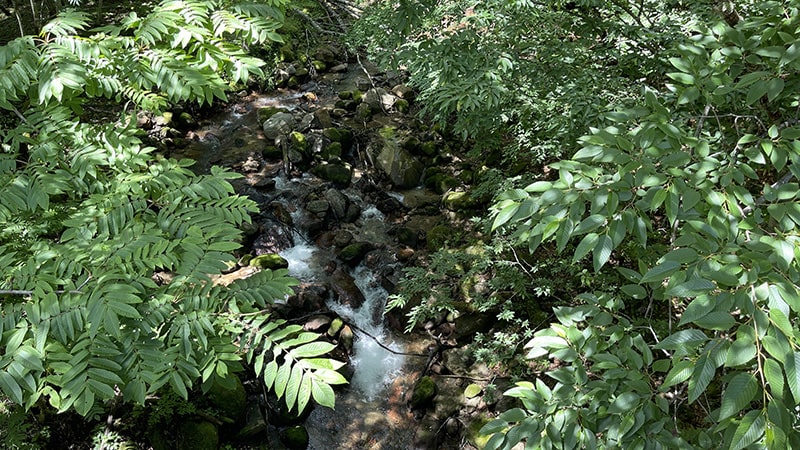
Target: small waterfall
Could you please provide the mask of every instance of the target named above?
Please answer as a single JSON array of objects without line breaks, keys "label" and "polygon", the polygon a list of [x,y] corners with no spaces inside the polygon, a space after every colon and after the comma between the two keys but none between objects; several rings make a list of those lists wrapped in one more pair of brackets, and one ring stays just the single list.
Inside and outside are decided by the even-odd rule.
[{"label": "small waterfall", "polygon": [[[329,307],[338,314],[352,322],[360,330],[356,330],[351,361],[355,370],[351,383],[352,388],[362,393],[367,401],[379,397],[401,370],[405,361],[403,356],[394,352],[402,352],[401,346],[390,341],[388,334],[382,323],[382,313],[388,293],[377,282],[374,275],[367,267],[360,264],[353,273],[356,284],[364,295],[366,300],[362,306],[355,310],[334,301],[329,302]],[[370,333],[368,337],[363,332]],[[393,352],[383,346],[390,348]]]}]

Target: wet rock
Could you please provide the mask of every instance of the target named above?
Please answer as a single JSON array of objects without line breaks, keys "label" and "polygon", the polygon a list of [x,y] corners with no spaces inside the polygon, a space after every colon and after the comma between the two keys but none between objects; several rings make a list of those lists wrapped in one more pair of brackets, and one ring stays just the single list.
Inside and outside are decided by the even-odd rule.
[{"label": "wet rock", "polygon": [[324,199],[318,199],[309,201],[304,208],[311,214],[317,217],[321,218],[325,217],[330,207],[328,201]]},{"label": "wet rock", "polygon": [[178,435],[176,450],[217,450],[219,445],[219,434],[216,425],[207,421],[201,420],[190,420],[180,424],[178,430]]},{"label": "wet rock", "polygon": [[308,448],[309,440],[309,436],[307,430],[301,425],[297,425],[292,427],[282,430],[279,435],[282,443],[290,450],[304,450]]},{"label": "wet rock", "polygon": [[279,112],[272,116],[263,123],[262,129],[266,138],[273,140],[292,131],[292,130],[295,125],[295,121],[293,115],[289,113]]},{"label": "wet rock", "polygon": [[352,351],[353,345],[354,335],[352,330],[349,325],[344,325],[341,330],[339,334],[339,341],[343,348],[347,350],[348,353]]},{"label": "wet rock", "polygon": [[329,163],[316,165],[311,169],[312,173],[325,180],[330,181],[340,186],[346,186],[350,184],[352,176],[352,173],[349,167],[343,163]]},{"label": "wet rock", "polygon": [[429,251],[434,252],[445,247],[448,241],[453,238],[452,228],[445,225],[437,225],[428,231],[426,237],[427,242],[426,246]]},{"label": "wet rock", "polygon": [[417,247],[419,240],[419,238],[416,232],[406,227],[400,227],[395,230],[395,235],[397,239],[398,243],[403,244],[410,247]]},{"label": "wet rock", "polygon": [[322,107],[322,108],[317,109],[313,112],[314,116],[314,119],[312,123],[312,127],[318,129],[323,129],[327,128],[332,127],[331,113],[329,108]]},{"label": "wet rock", "polygon": [[349,198],[340,191],[336,189],[328,189],[323,194],[323,196],[330,206],[331,211],[337,220],[341,220],[345,218],[350,201]]},{"label": "wet rock", "polygon": [[343,222],[348,223],[352,223],[359,219],[362,211],[360,206],[356,204],[351,202],[348,206]]},{"label": "wet rock", "polygon": [[348,67],[347,63],[344,63],[331,67],[329,71],[333,73],[339,73],[346,72]]},{"label": "wet rock", "polygon": [[242,427],[237,435],[238,439],[250,439],[263,434],[268,430],[268,426],[260,407],[257,403],[252,403],[247,405],[247,409],[245,423]]},{"label": "wet rock", "polygon": [[304,326],[303,326],[306,331],[321,333],[325,331],[331,323],[331,318],[327,316],[323,315],[319,315],[313,317],[305,322]]},{"label": "wet rock", "polygon": [[444,195],[443,200],[443,205],[448,209],[452,211],[463,212],[475,207],[475,203],[468,192],[462,192],[450,192]]},{"label": "wet rock", "polygon": [[289,111],[285,108],[273,106],[267,106],[259,109],[257,113],[259,123],[263,123],[262,124],[273,116],[278,113],[289,113]]},{"label": "wet rock", "polygon": [[343,248],[350,244],[353,239],[353,235],[350,231],[346,230],[337,230],[333,236],[333,244],[338,248]]},{"label": "wet rock", "polygon": [[364,242],[358,242],[346,246],[338,254],[339,259],[352,266],[356,266],[372,248],[372,244]]},{"label": "wet rock", "polygon": [[392,109],[397,98],[382,88],[374,88],[369,90],[364,94],[363,101],[364,104],[368,105],[372,113],[386,112]]},{"label": "wet rock", "polygon": [[420,181],[424,167],[417,159],[406,150],[400,148],[394,136],[394,131],[390,128],[383,128],[380,133],[380,137],[376,138],[378,141],[378,148],[372,150],[376,155],[376,164],[389,178],[394,185],[399,188],[411,188],[417,186]]},{"label": "wet rock", "polygon": [[294,244],[291,235],[284,226],[278,223],[269,221],[263,224],[264,232],[255,239],[252,245],[253,251],[256,255],[260,255],[272,253],[278,253],[292,247]]},{"label": "wet rock", "polygon": [[404,84],[400,84],[392,87],[392,93],[399,98],[404,99],[412,103],[416,97],[416,93],[413,89],[408,86]]},{"label": "wet rock", "polygon": [[372,117],[373,111],[370,106],[364,103],[361,103],[356,106],[355,112],[357,118],[363,121],[369,121]]},{"label": "wet rock", "polygon": [[276,270],[281,269],[288,268],[288,261],[279,255],[272,253],[257,256],[251,259],[249,266],[256,267],[261,269],[265,269]]},{"label": "wet rock", "polygon": [[280,160],[283,156],[282,150],[277,147],[273,145],[268,145],[262,150],[262,155],[266,160],[271,161],[275,161]]},{"label": "wet rock", "polygon": [[287,299],[287,304],[300,315],[305,312],[310,311],[322,311],[326,309],[325,303],[329,295],[329,291],[326,286],[317,282],[312,283],[302,283],[297,289],[297,293]]},{"label": "wet rock", "polygon": [[338,266],[331,275],[330,285],[338,302],[344,305],[350,306],[351,308],[356,309],[362,306],[365,300],[364,296],[357,286],[353,277],[345,270]]},{"label": "wet rock", "polygon": [[433,379],[429,376],[421,377],[414,386],[411,398],[409,404],[412,409],[423,409],[433,404],[433,400],[437,393],[437,386]]},{"label": "wet rock", "polygon": [[244,387],[240,379],[235,375],[229,375],[226,381],[231,386],[223,386],[220,382],[213,383],[206,396],[209,402],[224,418],[229,419],[234,423],[239,423],[246,417],[247,399],[247,395]]}]

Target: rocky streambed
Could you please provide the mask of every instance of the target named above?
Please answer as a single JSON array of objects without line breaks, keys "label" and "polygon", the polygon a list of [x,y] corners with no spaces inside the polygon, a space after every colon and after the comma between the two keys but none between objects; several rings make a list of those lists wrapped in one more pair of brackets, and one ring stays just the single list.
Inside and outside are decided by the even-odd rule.
[{"label": "rocky streambed", "polygon": [[487,406],[481,390],[492,381],[488,369],[474,363],[452,338],[454,325],[444,318],[423,334],[402,335],[402,316],[383,314],[387,296],[395,291],[404,267],[441,245],[454,231],[448,217],[474,205],[465,188],[477,177],[473,168],[454,159],[443,136],[413,118],[415,96],[400,74],[383,72],[371,64],[348,56],[334,47],[321,46],[313,61],[285,63],[275,76],[282,88],[270,93],[242,92],[220,113],[198,123],[182,110],[154,119],[142,118],[140,125],[157,135],[171,156],[197,159],[196,171],[206,171],[214,164],[228,167],[244,175],[233,182],[235,189],[258,203],[261,211],[246,231],[245,247],[238,265],[217,281],[224,284],[266,268],[285,268],[302,282],[294,295],[276,307],[286,319],[302,322],[306,329],[324,334],[339,346],[334,357],[346,361],[350,386],[337,391],[337,410],[318,407],[305,417],[290,419],[252,382],[244,381],[248,395],[238,436],[263,448],[359,449],[468,448],[478,444],[474,437]]}]

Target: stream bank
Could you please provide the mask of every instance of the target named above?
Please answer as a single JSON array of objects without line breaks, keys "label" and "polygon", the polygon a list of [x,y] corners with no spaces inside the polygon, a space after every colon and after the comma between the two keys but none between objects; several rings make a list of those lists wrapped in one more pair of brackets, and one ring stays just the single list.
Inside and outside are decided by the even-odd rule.
[{"label": "stream bank", "polygon": [[[263,448],[424,449],[473,448],[478,443],[474,437],[491,393],[473,384],[465,396],[465,389],[473,379],[492,385],[493,372],[475,362],[455,337],[455,318],[443,318],[420,333],[403,335],[405,310],[383,315],[388,295],[394,293],[405,268],[439,247],[454,233],[454,218],[462,219],[475,204],[466,189],[478,176],[472,167],[452,156],[447,139],[413,117],[415,93],[404,84],[401,74],[384,72],[368,62],[347,55],[332,45],[317,50],[313,73],[300,62],[285,63],[275,75],[282,88],[270,93],[239,92],[223,112],[196,123],[191,115],[179,110],[158,118],[140,117],[140,126],[151,133],[170,157],[196,159],[195,171],[204,172],[216,164],[238,171],[243,176],[232,182],[237,192],[258,202],[261,211],[248,229],[238,265],[216,281],[225,284],[261,269],[287,268],[301,283],[294,296],[274,308],[286,319],[303,323],[307,330],[325,334],[338,346],[333,356],[349,363],[345,370],[352,385],[337,391],[337,410],[318,407],[299,419],[287,419],[274,400],[256,388],[253,380],[245,380],[249,417],[239,432],[239,439]],[[300,440],[286,438],[287,429],[301,425]]]}]

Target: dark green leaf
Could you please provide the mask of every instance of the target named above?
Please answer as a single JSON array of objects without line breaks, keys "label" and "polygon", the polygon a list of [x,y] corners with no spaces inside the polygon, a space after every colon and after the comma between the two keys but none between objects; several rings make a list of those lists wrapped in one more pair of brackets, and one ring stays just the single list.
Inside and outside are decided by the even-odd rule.
[{"label": "dark green leaf", "polygon": [[723,393],[719,416],[719,420],[723,420],[736,414],[750,404],[757,394],[759,390],[759,385],[754,375],[750,373],[741,373],[733,377],[726,387]]}]

